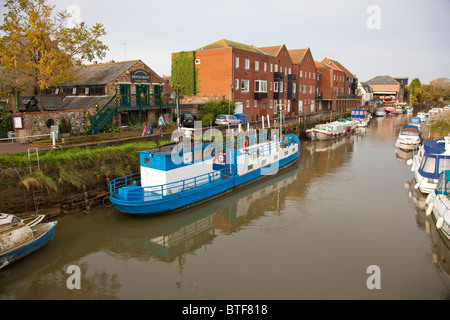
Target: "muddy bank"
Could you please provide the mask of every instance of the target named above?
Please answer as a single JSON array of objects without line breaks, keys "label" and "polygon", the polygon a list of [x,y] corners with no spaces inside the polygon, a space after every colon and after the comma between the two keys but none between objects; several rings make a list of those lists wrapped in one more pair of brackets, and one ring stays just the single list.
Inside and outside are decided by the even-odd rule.
[{"label": "muddy bank", "polygon": [[29,166],[0,168],[0,212],[15,214],[19,216],[25,216],[31,214],[47,214],[46,218],[52,218],[63,215],[78,212],[89,212],[93,207],[101,205],[109,205],[108,197],[109,193],[109,183],[112,179],[139,171],[139,162],[136,156],[132,156],[121,154],[114,154],[92,161],[84,161],[80,163],[52,164],[40,165],[40,168],[32,168],[31,174]]}]

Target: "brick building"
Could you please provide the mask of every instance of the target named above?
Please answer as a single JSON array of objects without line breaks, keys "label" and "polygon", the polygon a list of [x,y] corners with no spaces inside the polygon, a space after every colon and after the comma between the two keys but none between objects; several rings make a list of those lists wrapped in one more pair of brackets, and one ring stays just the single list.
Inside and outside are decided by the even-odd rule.
[{"label": "brick building", "polygon": [[[260,120],[262,116],[276,116],[280,106],[291,115],[312,113],[334,109],[341,109],[357,106],[356,100],[357,78],[338,62],[333,60],[325,59],[321,62],[314,61],[310,48],[303,49],[289,50],[283,45],[264,47],[257,47],[223,39],[187,53],[195,62],[196,80],[185,80],[194,84],[189,83],[189,87],[196,87],[196,97],[222,96],[236,104],[236,113],[245,113],[248,121]],[[174,61],[172,57],[172,73],[174,73]],[[181,53],[173,53],[173,58]],[[354,103],[350,102],[350,98],[354,99]]]},{"label": "brick building", "polygon": [[320,96],[317,83],[318,81],[318,75],[316,66],[310,48],[302,49],[289,50],[290,55],[294,64],[294,72],[297,78],[297,85],[298,89],[297,98],[294,102],[295,108],[297,114],[307,114],[321,111],[316,103],[316,96]]},{"label": "brick building", "polygon": [[236,104],[236,113],[245,113],[248,121],[254,121],[268,115],[272,117],[278,113],[278,108],[281,103],[289,112],[293,112],[292,102],[295,98],[296,78],[293,74],[293,64],[288,51],[284,45],[272,47],[266,47],[260,48],[227,40],[220,40],[195,51],[195,66],[198,71],[198,91],[197,96],[222,96]]},{"label": "brick building", "polygon": [[402,101],[404,98],[404,90],[402,87],[401,83],[392,77],[387,75],[382,76],[377,76],[365,82],[373,89],[374,100],[382,102],[387,102],[387,103],[391,102]]}]

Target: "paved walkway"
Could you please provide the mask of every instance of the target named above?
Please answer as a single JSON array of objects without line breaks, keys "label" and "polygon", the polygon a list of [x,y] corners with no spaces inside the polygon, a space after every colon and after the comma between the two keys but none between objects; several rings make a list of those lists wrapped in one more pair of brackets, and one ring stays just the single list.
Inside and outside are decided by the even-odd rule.
[{"label": "paved walkway", "polygon": [[21,143],[17,143],[3,142],[5,143],[0,143],[0,154],[6,154],[24,152],[28,152],[29,147],[30,148],[38,148],[39,151],[44,150],[48,150],[52,148],[51,146],[33,146],[26,144]]}]

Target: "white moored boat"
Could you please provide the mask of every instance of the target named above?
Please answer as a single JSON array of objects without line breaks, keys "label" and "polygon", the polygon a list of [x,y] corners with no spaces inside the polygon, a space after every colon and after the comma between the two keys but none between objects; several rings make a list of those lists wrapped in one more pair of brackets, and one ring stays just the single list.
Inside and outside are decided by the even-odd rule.
[{"label": "white moored boat", "polygon": [[436,228],[442,231],[445,236],[450,240],[450,201],[449,197],[450,191],[450,170],[444,170],[441,174],[439,179],[435,190],[431,193],[429,195],[426,200],[426,204],[428,207],[426,213],[428,217],[432,212],[436,221]]},{"label": "white moored boat", "polygon": [[413,157],[412,161],[407,162],[412,165],[411,171],[413,171],[416,183],[413,187],[424,193],[430,193],[435,189],[441,172],[447,169],[450,169],[450,137],[433,140],[429,140],[424,142],[423,146],[420,147],[418,153]]},{"label": "white moored boat", "polygon": [[364,127],[368,125],[371,119],[371,114],[365,110],[363,109],[352,109],[351,112],[351,119],[357,122],[358,127]]},{"label": "white moored boat", "polygon": [[419,130],[416,126],[410,125],[406,125],[401,128],[396,143],[396,147],[403,150],[415,150],[420,147],[421,141]]},{"label": "white moored boat", "polygon": [[378,107],[375,112],[375,116],[381,117],[386,116],[386,111],[384,107]]},{"label": "white moored boat", "polygon": [[340,119],[333,122],[323,124],[319,124],[305,132],[308,138],[312,140],[318,139],[319,140],[328,140],[344,136],[353,133],[358,127],[357,121],[344,119]]}]

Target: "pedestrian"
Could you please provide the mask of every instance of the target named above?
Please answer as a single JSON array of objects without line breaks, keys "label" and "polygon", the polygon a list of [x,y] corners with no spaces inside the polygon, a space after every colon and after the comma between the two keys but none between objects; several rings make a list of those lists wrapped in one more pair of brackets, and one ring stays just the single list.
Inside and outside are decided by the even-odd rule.
[{"label": "pedestrian", "polygon": [[160,132],[163,131],[163,126],[165,126],[165,122],[163,117],[162,114],[161,114],[158,120],[158,127],[159,125],[158,133],[162,133]]},{"label": "pedestrian", "polygon": [[144,125],[142,135],[143,136],[147,134],[147,125],[145,122]]},{"label": "pedestrian", "polygon": [[151,123],[149,122],[146,127],[147,129],[147,135],[153,135],[153,128]]}]

